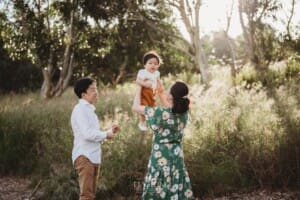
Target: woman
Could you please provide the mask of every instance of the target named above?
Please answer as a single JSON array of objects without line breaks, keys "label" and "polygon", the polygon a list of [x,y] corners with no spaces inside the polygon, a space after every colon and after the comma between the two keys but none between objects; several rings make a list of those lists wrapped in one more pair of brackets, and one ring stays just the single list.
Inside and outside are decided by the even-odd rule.
[{"label": "woman", "polygon": [[182,145],[183,131],[186,125],[188,117],[187,112],[189,108],[188,89],[187,85],[183,82],[176,81],[171,87],[164,96],[163,93],[162,86],[158,84],[158,92],[164,107],[152,107],[142,106],[140,102],[140,90],[138,90],[133,103],[133,110],[138,113],[145,115],[147,123],[154,133],[153,143],[150,157],[147,169],[147,173],[144,181],[144,185],[142,199],[148,200],[151,199],[178,199],[180,200],[193,199],[190,180],[184,164]]}]

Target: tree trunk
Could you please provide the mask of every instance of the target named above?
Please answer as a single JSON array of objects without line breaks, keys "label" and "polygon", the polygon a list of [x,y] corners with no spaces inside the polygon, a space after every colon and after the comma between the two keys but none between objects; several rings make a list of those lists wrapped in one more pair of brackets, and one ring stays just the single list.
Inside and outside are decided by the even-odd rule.
[{"label": "tree trunk", "polygon": [[228,34],[231,23],[232,16],[234,4],[234,0],[232,0],[231,3],[231,7],[226,17],[227,19],[226,24],[227,22],[226,28],[224,32],[224,35],[226,39],[226,42],[229,48],[230,52],[231,60],[230,64],[231,68],[231,77],[233,86],[237,85],[236,84],[235,78],[236,76],[236,69],[235,62],[236,64],[235,58],[236,58],[234,49],[230,40],[229,34]]},{"label": "tree trunk", "polygon": [[[209,81],[208,68],[208,64],[206,56],[204,50],[203,50],[200,38],[200,28],[199,17],[201,4],[201,0],[198,0],[192,4],[195,4],[194,8],[191,6],[189,0],[179,0],[177,1],[169,1],[169,4],[174,7],[179,11],[187,31],[188,31],[190,38],[191,41],[187,43],[189,47],[185,49],[192,49],[192,56],[194,61],[194,65],[200,70],[201,76],[201,82],[207,85]],[[187,55],[191,56],[190,54]],[[182,51],[185,52],[187,51]]]},{"label": "tree trunk", "polygon": [[45,69],[43,69],[43,73],[44,81],[42,86],[41,91],[42,98],[47,99],[54,97],[61,96],[68,86],[70,80],[72,76],[73,69],[74,55],[73,49],[74,37],[74,19],[75,11],[74,8],[71,12],[70,17],[70,23],[66,37],[67,42],[66,43],[64,55],[63,60],[63,66],[61,67],[60,76],[58,81],[55,87],[52,79],[54,69],[53,68],[53,53],[51,50],[50,57],[48,63],[48,67]]},{"label": "tree trunk", "polygon": [[120,81],[122,79],[126,72],[126,68],[128,60],[128,56],[126,54],[123,62],[120,66],[119,68],[119,72],[117,76],[114,80],[112,80],[113,85],[116,86]]},{"label": "tree trunk", "polygon": [[52,97],[53,95],[53,86],[52,82],[53,68],[53,53],[51,50],[49,57],[47,67],[42,69],[43,79],[43,83],[41,89],[41,97],[44,99],[48,99]]},{"label": "tree trunk", "polygon": [[294,15],[295,7],[295,0],[292,0],[292,6],[289,17],[288,16],[288,21],[286,27],[287,33],[287,37],[289,41],[292,39],[291,33],[290,31],[290,27],[292,19]]},{"label": "tree trunk", "polygon": [[235,54],[234,50],[230,41],[229,37],[227,33],[225,33],[226,41],[230,50],[231,60],[230,64],[231,68],[231,73],[232,83],[235,87],[236,84],[235,79],[236,75],[236,71],[235,58],[236,57]]},{"label": "tree trunk", "polygon": [[[267,68],[264,63],[264,57],[263,53],[264,49],[257,45],[257,40],[256,42],[255,37],[257,37],[258,23],[260,23],[261,17],[262,17],[264,12],[266,11],[268,4],[265,4],[262,10],[260,15],[256,18],[254,17],[257,12],[257,5],[253,2],[246,2],[242,0],[239,0],[239,16],[241,25],[243,32],[244,37],[246,44],[246,50],[248,57],[250,61],[254,66],[256,71],[258,71],[260,76],[261,75],[265,72]],[[245,12],[247,19],[248,23],[247,28],[244,22],[243,13],[244,12]],[[243,3],[248,3],[251,5],[246,5],[251,8],[244,10],[245,4]]]},{"label": "tree trunk", "polygon": [[249,59],[253,64],[254,60],[254,55],[253,44],[251,40],[249,35],[248,30],[244,22],[243,13],[243,0],[239,0],[239,4],[238,6],[240,23],[243,31],[243,35],[246,43],[246,51]]}]

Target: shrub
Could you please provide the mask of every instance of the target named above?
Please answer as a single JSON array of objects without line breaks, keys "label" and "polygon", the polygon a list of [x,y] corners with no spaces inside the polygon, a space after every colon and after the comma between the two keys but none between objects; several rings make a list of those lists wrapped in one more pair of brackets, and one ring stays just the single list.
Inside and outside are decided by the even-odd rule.
[{"label": "shrub", "polygon": [[[254,82],[247,88],[243,85],[239,85],[233,88],[226,77],[214,79],[208,89],[198,84],[197,75],[183,73],[176,77],[170,76],[164,79],[165,87],[178,78],[189,81],[191,96],[191,106],[189,123],[185,132],[184,147],[186,165],[192,182],[194,191],[198,197],[207,194],[216,195],[241,189],[259,186],[263,187],[300,186],[299,150],[300,140],[299,77],[288,79],[279,86],[268,88],[258,82]],[[40,101],[37,94],[18,95],[6,96],[0,100],[0,154],[1,158],[0,173],[21,174],[32,174],[37,180],[44,179],[41,190],[47,197],[43,199],[72,199],[78,197],[78,187],[71,162],[72,136],[70,125],[70,113],[77,100],[72,91],[68,90],[63,97],[47,101]],[[127,197],[133,196],[133,182],[143,180],[151,148],[151,133],[142,135],[137,128],[138,115],[133,113],[131,109],[135,88],[135,84],[129,83],[118,87],[113,90],[100,88],[99,100],[96,111],[100,118],[101,129],[109,128],[113,123],[119,123],[121,130],[113,141],[106,141],[102,143],[103,157],[100,182],[98,186],[97,199],[109,199],[117,194]],[[221,71],[216,67],[213,76],[220,77],[229,75],[223,67]]]}]

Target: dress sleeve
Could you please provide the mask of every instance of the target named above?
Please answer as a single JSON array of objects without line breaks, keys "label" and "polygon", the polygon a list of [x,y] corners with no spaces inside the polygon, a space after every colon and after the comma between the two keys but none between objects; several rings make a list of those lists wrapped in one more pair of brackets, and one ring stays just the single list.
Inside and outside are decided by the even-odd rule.
[{"label": "dress sleeve", "polygon": [[157,107],[148,107],[146,106],[144,111],[147,124],[149,125],[152,130],[157,130],[158,127],[161,120],[161,109]]}]

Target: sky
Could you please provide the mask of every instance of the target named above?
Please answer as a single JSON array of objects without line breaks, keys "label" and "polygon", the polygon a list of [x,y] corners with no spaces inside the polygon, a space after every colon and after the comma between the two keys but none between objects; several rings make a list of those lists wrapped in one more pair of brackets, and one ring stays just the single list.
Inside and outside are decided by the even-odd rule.
[{"label": "sky", "polygon": [[[226,10],[230,9],[230,5],[232,0],[203,0],[203,4],[200,9],[200,24],[201,34],[208,34],[214,31],[222,30],[226,28]],[[231,24],[229,31],[229,35],[232,37],[235,37],[241,34],[242,32],[239,19],[237,5],[237,0],[234,0],[234,6],[232,19]],[[291,4],[292,0],[281,0],[283,4],[283,9],[278,12],[278,16],[282,19],[287,19],[287,15],[291,8]],[[177,27],[178,27],[184,36],[184,37],[188,38],[188,35],[181,20],[179,15],[175,13],[176,23]],[[299,0],[294,12],[293,22],[292,20],[294,26],[296,24],[300,25],[300,12],[296,12],[300,10],[300,4]],[[280,22],[276,23],[272,22],[272,26],[279,30],[283,30],[285,28],[285,24]]]},{"label": "sky", "polygon": [[[200,11],[200,22],[201,34],[209,34],[214,31],[217,31],[225,29],[226,23],[226,13],[230,8],[232,0],[202,0],[202,4]],[[231,25],[229,30],[229,34],[231,37],[235,37],[241,34],[242,32],[239,19],[237,5],[237,0],[233,0],[234,2],[233,17],[232,15]],[[278,11],[278,16],[282,19],[286,20],[288,16],[287,15],[291,8],[291,4],[292,0],[279,0],[283,3],[283,8],[279,13]],[[179,29],[182,33],[184,37],[188,39],[188,35],[178,13],[173,16],[176,18],[176,24]],[[300,12],[298,12],[300,9],[300,0],[296,0],[296,6],[293,19],[293,25],[300,24]],[[285,23],[271,23],[276,29],[281,30],[285,29]],[[6,0],[0,0],[0,9],[3,8],[3,2]],[[173,10],[176,11],[176,9]]]}]

